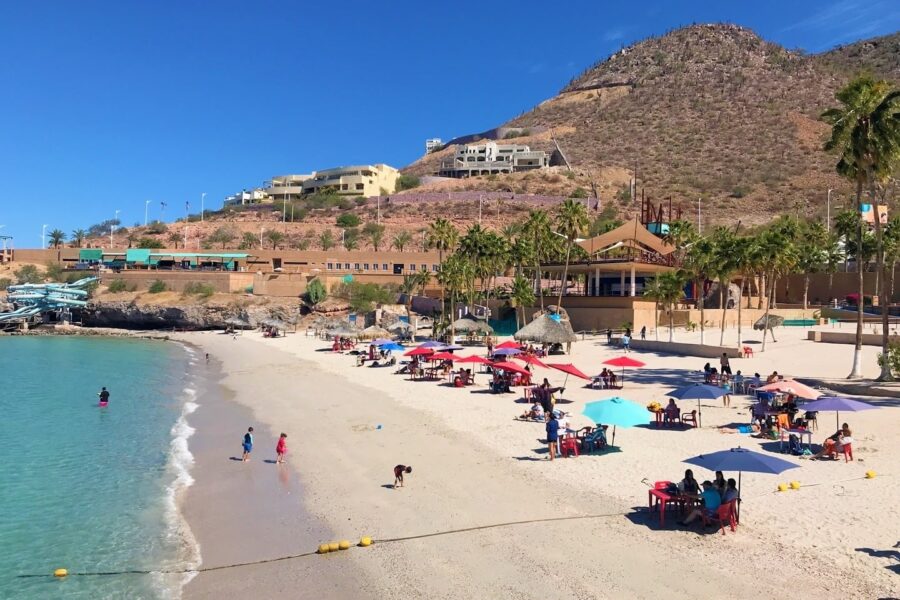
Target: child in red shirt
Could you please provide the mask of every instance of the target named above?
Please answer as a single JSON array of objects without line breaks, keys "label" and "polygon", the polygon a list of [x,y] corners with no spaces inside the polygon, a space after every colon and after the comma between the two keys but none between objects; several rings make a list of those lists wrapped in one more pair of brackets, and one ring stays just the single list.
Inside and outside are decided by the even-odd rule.
[{"label": "child in red shirt", "polygon": [[287,435],[282,432],[276,446],[276,451],[277,457],[276,464],[282,464],[284,461],[284,456],[287,451],[286,441]]}]

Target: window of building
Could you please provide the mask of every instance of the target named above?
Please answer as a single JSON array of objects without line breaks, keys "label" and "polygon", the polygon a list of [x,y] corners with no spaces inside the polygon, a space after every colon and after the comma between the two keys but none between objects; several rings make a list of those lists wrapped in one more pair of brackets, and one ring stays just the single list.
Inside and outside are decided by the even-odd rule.
[{"label": "window of building", "polygon": [[369,263],[365,263],[364,262],[363,267],[365,271],[369,271],[369,267],[370,267]]},{"label": "window of building", "polygon": [[410,264],[409,266],[409,270],[415,272],[416,270],[416,265],[414,264]]},{"label": "window of building", "polygon": [[389,270],[389,267],[387,263],[383,263],[382,266],[382,270],[387,271]]},{"label": "window of building", "polygon": [[360,263],[355,263],[354,266],[354,270],[360,271]]},{"label": "window of building", "polygon": [[344,267],[346,271],[347,270],[350,270],[351,265],[349,264],[351,263],[345,263]]},{"label": "window of building", "polygon": [[329,262],[328,264],[327,262],[327,269],[329,270],[333,270],[333,263]]},{"label": "window of building", "polygon": [[359,183],[355,184],[355,189],[358,190],[363,190],[364,188],[364,184],[362,183]]},{"label": "window of building", "polygon": [[422,264],[421,266],[421,270],[423,271],[427,271],[427,266],[426,264]]},{"label": "window of building", "polygon": [[349,189],[348,184],[341,184],[341,190],[346,191]]},{"label": "window of building", "polygon": [[434,272],[438,272],[439,270],[439,265],[435,264],[433,264],[432,267],[432,271]]}]

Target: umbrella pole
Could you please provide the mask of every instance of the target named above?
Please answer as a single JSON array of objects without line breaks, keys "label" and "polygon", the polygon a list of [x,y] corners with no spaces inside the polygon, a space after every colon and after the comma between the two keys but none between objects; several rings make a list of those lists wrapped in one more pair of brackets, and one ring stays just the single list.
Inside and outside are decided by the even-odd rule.
[{"label": "umbrella pole", "polygon": [[699,397],[697,398],[698,404],[698,428],[702,428],[702,411],[700,398]]},{"label": "umbrella pole", "polygon": [[611,447],[614,447],[615,445],[615,441],[616,427],[614,424],[614,429],[612,439],[612,443]]},{"label": "umbrella pole", "polygon": [[736,514],[736,519],[738,523],[740,520],[740,509],[741,501],[740,503],[741,493],[741,479],[742,473],[743,472],[739,471],[738,486],[738,499],[739,499],[736,503],[736,508],[735,506]]},{"label": "umbrella pole", "polygon": [[836,430],[840,430],[840,424],[839,411],[836,411]]}]

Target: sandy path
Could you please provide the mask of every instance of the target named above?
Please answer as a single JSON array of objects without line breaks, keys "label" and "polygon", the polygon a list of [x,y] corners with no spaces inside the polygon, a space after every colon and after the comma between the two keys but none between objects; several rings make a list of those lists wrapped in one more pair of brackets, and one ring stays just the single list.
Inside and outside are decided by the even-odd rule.
[{"label": "sandy path", "polygon": [[[719,434],[713,427],[687,433],[639,428],[618,432],[622,453],[549,463],[539,453],[540,426],[510,420],[523,407],[512,399],[403,380],[386,369],[355,368],[350,357],[314,352],[324,344],[298,335],[269,341],[250,333],[236,340],[216,334],[191,334],[186,337],[221,359],[236,400],[252,409],[257,419],[291,435],[291,460],[303,478],[306,509],[343,536],[388,538],[520,520],[591,514],[622,513],[646,503],[646,486],[640,480],[673,478],[684,469],[682,458],[734,443],[735,436]],[[886,531],[877,522],[900,523],[890,495],[897,496],[896,479],[854,480],[840,488],[820,486],[782,495],[771,494],[777,477],[745,477],[745,518],[738,535],[705,535],[677,530],[659,530],[644,514],[522,525],[386,544],[311,560],[344,562],[358,574],[360,596],[436,598],[486,597],[541,598],[571,596],[580,598],[651,597],[665,587],[670,597],[706,596],[757,597],[767,592],[785,596],[784,581],[792,581],[798,597],[833,593],[850,585],[854,596],[875,597],[886,594],[896,579],[884,562],[846,547],[859,542],[884,551],[900,526]],[[885,448],[880,433],[863,453],[867,464],[804,464],[802,481],[858,477]],[[698,359],[654,358],[661,365],[652,379],[625,389],[636,402],[655,396],[689,364],[696,369]],[[704,407],[705,425],[743,420],[737,399],[731,409]],[[415,465],[406,490],[394,491],[381,487],[391,482],[391,467],[398,462]],[[614,351],[587,342],[577,344],[573,362],[597,362]],[[255,568],[241,570],[241,577],[273,591],[285,589],[277,574],[260,575]],[[580,413],[580,404],[601,394],[570,386],[571,408]],[[227,575],[206,584],[212,592],[229,593],[236,576]],[[759,568],[777,564],[778,579],[758,578]],[[897,424],[897,409],[886,409],[886,414]],[[786,342],[778,352],[794,352]]]}]

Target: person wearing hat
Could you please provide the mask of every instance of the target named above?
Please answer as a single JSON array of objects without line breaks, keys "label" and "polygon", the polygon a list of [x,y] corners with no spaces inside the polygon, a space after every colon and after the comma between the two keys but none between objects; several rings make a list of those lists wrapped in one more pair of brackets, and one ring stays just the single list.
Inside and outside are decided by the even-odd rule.
[{"label": "person wearing hat", "polygon": [[711,481],[707,480],[702,483],[702,490],[701,497],[704,507],[693,510],[688,517],[678,524],[685,526],[702,516],[714,517],[721,503],[721,495]]}]

